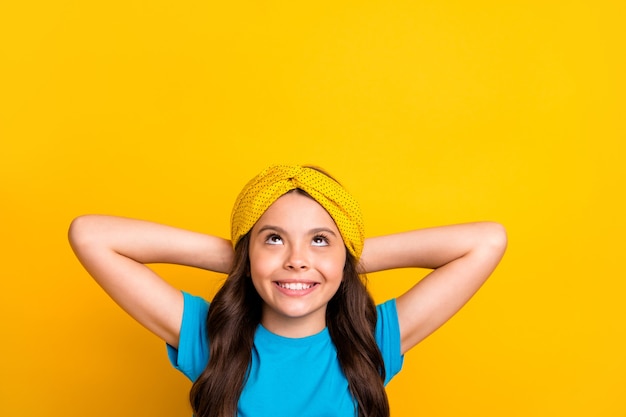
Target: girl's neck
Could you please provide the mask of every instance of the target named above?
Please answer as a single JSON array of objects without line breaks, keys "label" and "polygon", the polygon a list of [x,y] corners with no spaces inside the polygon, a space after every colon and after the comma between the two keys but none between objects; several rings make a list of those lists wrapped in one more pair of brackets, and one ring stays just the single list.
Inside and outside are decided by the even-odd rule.
[{"label": "girl's neck", "polygon": [[318,312],[314,315],[308,315],[304,317],[288,317],[275,314],[270,311],[264,310],[262,314],[261,324],[269,331],[280,336],[291,338],[300,338],[310,336],[317,334],[326,328],[325,310]]}]

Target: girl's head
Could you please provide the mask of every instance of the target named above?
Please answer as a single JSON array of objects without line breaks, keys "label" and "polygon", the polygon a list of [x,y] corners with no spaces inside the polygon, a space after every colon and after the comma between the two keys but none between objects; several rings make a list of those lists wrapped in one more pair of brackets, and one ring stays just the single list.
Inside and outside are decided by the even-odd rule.
[{"label": "girl's head", "polygon": [[308,167],[280,165],[267,168],[248,183],[237,198],[232,215],[232,240],[235,248],[243,236],[247,236],[249,271],[252,283],[262,300],[262,323],[269,331],[292,337],[309,335],[322,330],[326,324],[326,307],[342,283],[347,255],[352,263],[360,255],[363,245],[363,228],[360,211],[356,202],[337,182],[318,169]]}]

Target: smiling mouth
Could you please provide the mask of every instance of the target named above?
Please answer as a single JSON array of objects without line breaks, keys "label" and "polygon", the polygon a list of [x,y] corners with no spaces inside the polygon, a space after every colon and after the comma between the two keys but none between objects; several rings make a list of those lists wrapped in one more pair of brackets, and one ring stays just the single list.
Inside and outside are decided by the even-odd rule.
[{"label": "smiling mouth", "polygon": [[275,282],[277,283],[275,284],[284,289],[297,291],[300,290],[307,290],[314,287],[315,286],[319,284],[315,283],[289,283]]}]

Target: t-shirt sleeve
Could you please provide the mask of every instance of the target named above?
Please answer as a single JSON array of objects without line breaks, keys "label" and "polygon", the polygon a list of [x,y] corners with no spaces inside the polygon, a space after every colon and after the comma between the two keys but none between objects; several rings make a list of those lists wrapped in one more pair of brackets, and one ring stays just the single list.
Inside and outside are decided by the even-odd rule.
[{"label": "t-shirt sleeve", "polygon": [[206,330],[206,321],[209,307],[209,303],[201,297],[191,295],[183,291],[184,301],[184,307],[179,339],[179,345],[177,349],[167,344],[168,357],[174,368],[180,371],[193,382],[198,378],[205,368],[208,362],[209,352],[208,340]]},{"label": "t-shirt sleeve", "polygon": [[381,351],[385,365],[386,376],[384,384],[386,385],[401,369],[403,364],[404,355],[401,354],[401,346],[400,331],[395,299],[390,300],[377,306],[377,311],[378,315],[375,335],[379,348]]}]

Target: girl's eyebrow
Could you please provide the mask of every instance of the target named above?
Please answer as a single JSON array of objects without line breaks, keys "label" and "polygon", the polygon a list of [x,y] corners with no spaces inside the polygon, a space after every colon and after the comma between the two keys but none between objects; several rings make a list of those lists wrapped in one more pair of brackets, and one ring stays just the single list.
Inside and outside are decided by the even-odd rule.
[{"label": "girl's eyebrow", "polygon": [[271,225],[263,225],[258,231],[258,233],[265,232],[263,231],[269,230],[278,232],[284,234],[285,232],[285,230],[280,227]]},{"label": "girl's eyebrow", "polygon": [[324,233],[328,233],[336,237],[337,236],[335,232],[329,228],[323,227],[319,227],[321,228],[315,228],[310,230],[311,235],[312,234],[316,234],[324,232]]},{"label": "girl's eyebrow", "polygon": [[[279,232],[277,233],[281,234],[287,234],[286,230],[278,226],[272,225],[263,225],[258,231],[259,234],[267,230]],[[325,227],[321,227],[317,228],[309,229],[309,234],[316,234],[324,232],[332,235],[336,237],[338,235],[334,231],[329,228]]]}]

